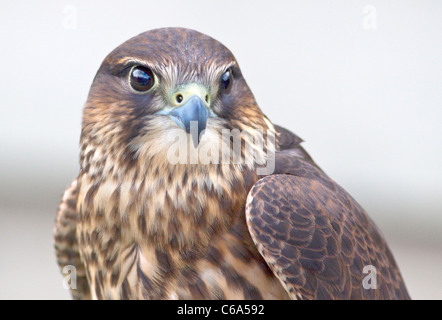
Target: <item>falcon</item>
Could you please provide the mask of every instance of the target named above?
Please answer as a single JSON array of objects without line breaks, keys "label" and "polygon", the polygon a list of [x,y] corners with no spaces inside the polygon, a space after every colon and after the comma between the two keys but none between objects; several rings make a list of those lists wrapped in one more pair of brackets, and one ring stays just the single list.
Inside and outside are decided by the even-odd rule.
[{"label": "falcon", "polygon": [[126,41],[107,56],[95,76],[84,108],[80,141],[80,173],[65,192],[58,208],[55,229],[55,248],[59,268],[73,267],[75,284],[70,288],[74,299],[410,299],[400,272],[381,232],[357,202],[342,188],[322,171],[301,146],[302,139],[289,131],[272,123],[259,108],[232,53],[221,43],[197,31],[180,28],[164,28],[148,31]]}]

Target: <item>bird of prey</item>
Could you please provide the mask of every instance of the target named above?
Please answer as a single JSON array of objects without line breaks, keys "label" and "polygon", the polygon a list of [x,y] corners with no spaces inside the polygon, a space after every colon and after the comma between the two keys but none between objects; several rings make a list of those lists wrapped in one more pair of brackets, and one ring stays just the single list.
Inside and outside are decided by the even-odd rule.
[{"label": "bird of prey", "polygon": [[75,267],[76,285],[71,291],[74,299],[410,299],[400,272],[380,231],[362,208],[348,193],[321,170],[301,146],[302,139],[289,131],[272,123],[259,108],[232,53],[218,41],[197,31],[181,28],[163,28],[145,32],[126,41],[107,56],[95,76],[84,108],[80,141],[80,172],[64,194],[57,213],[55,229],[55,245],[58,265]]}]

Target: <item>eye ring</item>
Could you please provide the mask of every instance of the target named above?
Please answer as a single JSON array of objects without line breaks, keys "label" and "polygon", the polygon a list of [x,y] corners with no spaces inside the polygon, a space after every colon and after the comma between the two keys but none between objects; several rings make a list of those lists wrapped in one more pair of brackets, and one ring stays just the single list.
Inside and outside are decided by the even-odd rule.
[{"label": "eye ring", "polygon": [[224,92],[228,93],[230,90],[232,86],[233,80],[233,75],[232,68],[228,68],[223,74],[221,77],[220,81],[221,87],[224,91]]},{"label": "eye ring", "polygon": [[150,90],[154,86],[155,82],[155,77],[152,71],[148,68],[143,66],[138,65],[131,68],[129,75],[129,83],[132,89],[140,93],[144,93]]}]

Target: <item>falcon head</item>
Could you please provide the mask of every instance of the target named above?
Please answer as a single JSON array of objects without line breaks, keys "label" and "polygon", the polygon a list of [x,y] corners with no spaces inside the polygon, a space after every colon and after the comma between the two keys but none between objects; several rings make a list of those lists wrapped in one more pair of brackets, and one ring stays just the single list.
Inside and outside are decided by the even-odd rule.
[{"label": "falcon head", "polygon": [[270,124],[262,113],[243,77],[237,62],[231,52],[223,45],[210,37],[193,30],[178,28],[164,28],[145,32],[127,41],[118,47],[107,56],[95,76],[84,111],[81,140],[83,161],[87,154],[86,147],[92,144],[103,146],[103,153],[113,152],[116,158],[131,160],[142,158],[151,160],[156,157],[163,160],[171,143],[170,137],[185,135],[195,148],[210,144],[219,139],[222,129],[252,130],[256,129],[267,130]]}]

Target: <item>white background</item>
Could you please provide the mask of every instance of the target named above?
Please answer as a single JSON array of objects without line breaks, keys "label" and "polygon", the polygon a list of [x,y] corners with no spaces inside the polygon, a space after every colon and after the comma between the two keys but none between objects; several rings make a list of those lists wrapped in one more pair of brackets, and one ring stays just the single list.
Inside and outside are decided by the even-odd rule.
[{"label": "white background", "polygon": [[0,5],[0,251],[0,298],[69,298],[62,286],[52,247],[52,229],[56,208],[62,192],[78,172],[78,143],[80,132],[82,106],[86,100],[90,84],[101,62],[110,51],[129,38],[149,29],[168,26],[188,27],[205,33],[224,43],[234,53],[261,108],[272,121],[294,131],[305,140],[304,146],[322,168],[356,198],[381,228],[392,248],[412,297],[418,299],[442,299],[442,234],[442,1],[228,1],[46,1],[3,1]]}]

